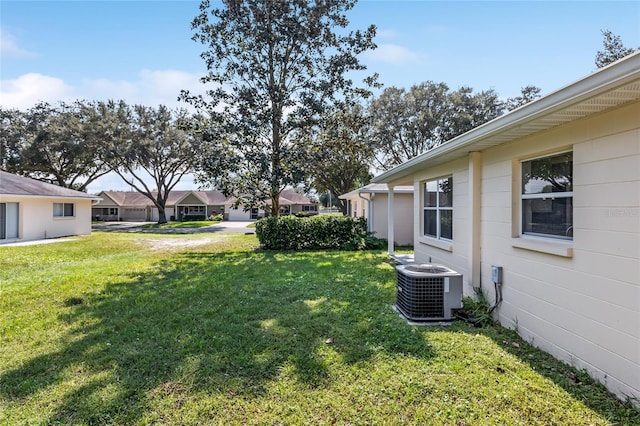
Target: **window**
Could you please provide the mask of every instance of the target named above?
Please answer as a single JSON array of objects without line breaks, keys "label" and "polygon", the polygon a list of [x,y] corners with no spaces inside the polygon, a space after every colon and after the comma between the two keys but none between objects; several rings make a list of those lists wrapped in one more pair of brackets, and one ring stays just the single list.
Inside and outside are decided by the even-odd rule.
[{"label": "window", "polygon": [[453,240],[453,181],[452,177],[448,177],[424,183],[424,190],[423,231],[425,236],[441,239]]},{"label": "window", "polygon": [[53,203],[53,217],[74,217],[74,203]]},{"label": "window", "polygon": [[522,234],[567,239],[573,239],[573,188],[572,184],[573,162],[572,151],[535,159],[522,162],[521,206],[522,218],[521,230]]},{"label": "window", "polygon": [[200,214],[204,215],[206,212],[206,210],[205,206],[199,205],[197,206],[184,206],[184,214],[187,215],[196,215]]}]

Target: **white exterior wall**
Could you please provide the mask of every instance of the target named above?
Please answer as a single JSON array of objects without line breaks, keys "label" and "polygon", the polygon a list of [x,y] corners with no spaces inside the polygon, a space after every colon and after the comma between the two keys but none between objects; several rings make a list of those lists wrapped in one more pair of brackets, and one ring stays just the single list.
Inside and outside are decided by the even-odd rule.
[{"label": "white exterior wall", "polygon": [[[499,321],[505,326],[517,329],[523,338],[558,358],[587,371],[619,396],[640,398],[640,119],[640,102],[555,128],[545,132],[483,151],[481,155],[480,235],[481,249],[480,284],[492,303],[494,299],[491,265],[503,266],[503,301],[497,311]],[[416,177],[415,261],[440,263],[468,275],[472,218],[468,217],[470,197],[467,162],[455,162],[428,170]],[[573,193],[574,241],[557,240],[550,238],[520,237],[520,161],[568,150],[573,150],[574,189]],[[448,245],[421,237],[422,190],[420,182],[452,174],[454,182],[454,241]],[[466,278],[465,294],[469,294],[470,284]]]},{"label": "white exterior wall", "polygon": [[[30,197],[3,195],[0,200],[2,202],[19,202],[19,241],[25,241],[76,235],[87,235],[91,233],[91,200],[87,199]],[[74,203],[75,217],[53,217],[53,203]]]},{"label": "white exterior wall", "polygon": [[[413,194],[393,193],[394,211],[393,215],[394,221],[394,242],[398,245],[413,245]],[[388,194],[384,193],[376,193],[372,200],[373,218],[373,223],[372,228],[375,233],[374,236],[383,239],[388,239]],[[364,200],[360,199],[359,207],[368,203]],[[363,213],[367,213],[366,208]]]},{"label": "white exterior wall", "polygon": [[[473,286],[479,283],[474,282],[469,265],[470,257],[469,248],[471,232],[470,198],[469,183],[469,168],[467,159],[462,159],[444,165],[432,168],[414,176],[414,194],[413,198],[414,208],[414,251],[415,261],[419,263],[431,263],[444,265],[462,274],[464,286],[463,293],[467,296],[473,295]],[[423,225],[424,188],[425,182],[449,176],[453,177],[453,241],[439,240],[424,236]]]},{"label": "white exterior wall", "polygon": [[[477,279],[492,303],[494,299],[491,264],[503,266],[503,301],[498,310],[498,319],[505,326],[517,329],[523,338],[558,358],[587,371],[619,396],[640,397],[640,119],[640,103],[635,104],[488,150],[478,155],[481,160],[480,234],[481,248],[481,274]],[[465,275],[465,295],[471,294],[470,269],[471,244],[469,240],[472,230],[469,161],[455,162],[432,168],[414,176],[415,246],[416,261],[443,264]],[[541,238],[520,238],[520,161],[561,151],[571,149],[574,157],[574,240],[570,242]],[[422,236],[423,182],[451,175],[454,183],[454,239],[450,244]]]},{"label": "white exterior wall", "polygon": [[[413,229],[414,231],[413,197],[413,193],[402,193],[394,192],[394,236],[395,244],[400,245],[413,245],[414,241]],[[371,228],[376,238],[388,239],[388,194],[384,193],[364,193],[363,197],[367,198],[373,196],[371,203],[373,214]],[[365,217],[368,221],[371,217],[369,214],[369,202],[355,194],[343,198],[351,201],[351,216],[356,217]]]}]

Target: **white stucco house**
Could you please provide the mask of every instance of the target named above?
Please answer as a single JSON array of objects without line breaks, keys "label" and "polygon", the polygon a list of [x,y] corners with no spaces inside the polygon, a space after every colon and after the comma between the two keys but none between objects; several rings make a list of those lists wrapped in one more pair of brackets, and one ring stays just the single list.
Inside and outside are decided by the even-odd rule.
[{"label": "white stucco house", "polygon": [[[491,265],[502,267],[502,302],[494,313],[503,326],[517,329],[523,338],[558,358],[587,371],[620,397],[640,398],[640,53],[635,53],[586,77],[470,131],[373,179],[373,183],[386,183],[391,188],[401,185],[414,185],[414,242],[416,262],[441,264],[464,274],[464,294],[472,296],[474,288],[480,287],[493,303],[495,299]],[[390,234],[395,220],[394,202],[390,202],[389,214]]]},{"label": "white stucco house", "polygon": [[[338,197],[347,201],[347,215],[354,217],[366,217],[369,231],[374,233],[375,238],[388,239],[388,188],[386,184],[370,184]],[[413,186],[396,186],[394,190],[394,241],[396,245],[413,245]]]},{"label": "white stucco house", "polygon": [[0,244],[4,243],[34,240],[76,235],[86,235],[91,233],[91,207],[93,203],[98,201],[98,197],[81,192],[65,188],[9,173],[4,171],[0,171]]}]

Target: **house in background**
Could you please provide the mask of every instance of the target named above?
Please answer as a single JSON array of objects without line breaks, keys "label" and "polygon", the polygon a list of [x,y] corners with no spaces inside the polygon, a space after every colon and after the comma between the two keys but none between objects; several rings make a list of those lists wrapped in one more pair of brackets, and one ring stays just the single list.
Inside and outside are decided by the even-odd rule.
[{"label": "house in background", "polygon": [[[464,274],[464,294],[472,295],[475,288],[481,288],[494,305],[496,288],[502,291],[502,302],[495,311],[501,324],[518,330],[523,338],[558,358],[586,371],[620,397],[640,398],[640,51],[578,81],[476,128],[373,179],[391,186],[414,185],[414,245],[416,262],[441,264]],[[502,276],[494,286],[493,267],[502,268]],[[389,209],[389,227],[395,223],[394,202]]]},{"label": "house in background", "polygon": [[[370,184],[338,197],[347,201],[347,215],[354,217],[366,217],[369,231],[374,233],[375,237],[388,240],[388,188],[386,184]],[[393,239],[396,245],[413,245],[413,186],[395,186],[394,191],[394,216]]]},{"label": "house in background", "polygon": [[[92,215],[95,220],[112,221],[158,221],[159,217],[158,209],[149,198],[136,191],[102,191],[97,195],[102,199],[92,208]],[[165,207],[165,215],[168,220],[181,220],[186,216],[202,216],[207,217],[213,214],[223,214],[228,200],[220,191],[195,191],[175,190],[170,192]]]},{"label": "house in background", "polygon": [[26,241],[76,235],[87,235],[91,233],[91,209],[92,203],[99,201],[99,197],[36,180],[0,171],[0,244],[9,242]]},{"label": "house in background", "polygon": [[[235,198],[226,198],[222,192],[215,190],[199,191],[175,190],[170,192],[165,208],[166,219],[179,221],[189,216],[202,216],[207,217],[213,214],[223,214],[224,219],[232,221],[253,220],[265,216],[265,212],[256,208],[245,210],[242,206],[234,207]],[[103,191],[97,195],[102,199],[92,209],[93,219],[109,221],[115,220],[128,221],[158,221],[158,210],[149,198],[136,191]],[[306,197],[291,190],[283,190],[280,199],[281,213],[289,213],[294,214],[302,211],[317,212],[317,205]]]}]

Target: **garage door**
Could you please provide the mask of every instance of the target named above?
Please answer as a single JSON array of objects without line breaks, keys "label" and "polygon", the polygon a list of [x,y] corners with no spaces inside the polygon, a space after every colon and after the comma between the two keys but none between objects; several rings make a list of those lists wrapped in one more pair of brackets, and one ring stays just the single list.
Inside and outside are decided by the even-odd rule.
[{"label": "garage door", "polygon": [[125,208],[122,219],[125,221],[146,221],[146,208]]},{"label": "garage door", "polygon": [[240,209],[230,209],[229,212],[228,216],[228,220],[233,221],[246,221],[250,220],[251,215],[251,211],[243,211],[241,207]]}]

